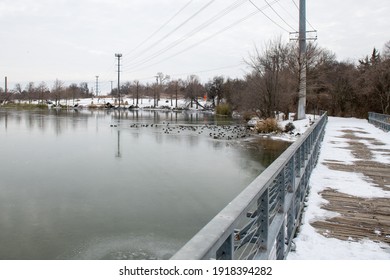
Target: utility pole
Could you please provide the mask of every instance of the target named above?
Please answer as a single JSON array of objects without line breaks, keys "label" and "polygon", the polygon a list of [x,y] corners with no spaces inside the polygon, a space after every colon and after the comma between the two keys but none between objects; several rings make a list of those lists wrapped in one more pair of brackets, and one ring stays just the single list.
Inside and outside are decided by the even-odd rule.
[{"label": "utility pole", "polygon": [[300,120],[305,118],[306,110],[306,95],[307,73],[307,63],[306,44],[308,40],[317,40],[317,30],[306,31],[306,0],[300,0],[299,7],[299,32],[290,32],[290,40],[297,40],[299,43],[299,91],[298,96],[299,98],[297,112],[297,119]]},{"label": "utility pole", "polygon": [[98,87],[99,89],[98,84],[98,80],[99,76],[95,76],[96,78],[96,96],[100,95],[99,94],[99,92]]},{"label": "utility pole", "polygon": [[112,93],[113,89],[113,81],[110,81],[111,87],[111,92],[109,93]]},{"label": "utility pole", "polygon": [[119,107],[117,108],[120,108],[121,101],[120,90],[120,60],[122,56],[122,54],[118,53],[117,54],[116,52],[115,57],[117,57],[118,61],[118,71],[117,69],[118,75],[118,99]]},{"label": "utility pole", "polygon": [[306,74],[306,68],[307,64],[306,55],[306,0],[300,0],[299,5],[299,38],[298,36],[299,44],[299,93],[299,97],[297,115],[297,120],[301,120],[305,118],[306,106],[306,81],[307,83]]},{"label": "utility pole", "polygon": [[137,79],[136,84],[136,105],[138,108],[139,94],[139,82]]},{"label": "utility pole", "polygon": [[176,99],[176,104],[175,102],[176,106],[176,110],[178,108],[177,104],[178,100],[178,81],[176,81],[175,84],[175,93],[176,97],[175,95]]},{"label": "utility pole", "polygon": [[[157,92],[158,88],[158,80],[159,76],[155,76],[156,80],[156,87],[154,93],[154,107],[156,107]],[[157,105],[158,107],[158,102]]]},{"label": "utility pole", "polygon": [[5,95],[7,96],[8,87],[7,82],[8,84],[7,80],[7,76],[5,76]]}]

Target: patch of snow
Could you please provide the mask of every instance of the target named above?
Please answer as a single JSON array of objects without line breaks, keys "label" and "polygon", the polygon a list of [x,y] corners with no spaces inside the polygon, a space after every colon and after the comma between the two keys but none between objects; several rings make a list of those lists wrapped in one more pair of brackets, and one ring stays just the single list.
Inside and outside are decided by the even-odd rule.
[{"label": "patch of snow", "polygon": [[320,161],[313,171],[310,180],[311,190],[314,192],[318,192],[324,190],[322,189],[331,188],[336,190],[350,195],[355,196],[366,198],[379,197],[386,197],[390,198],[390,191],[385,191],[377,187],[370,185],[366,180],[364,175],[360,173],[355,173],[347,172],[343,171],[331,170],[326,166],[322,163]]},{"label": "patch of snow", "polygon": [[[363,131],[367,133],[355,133],[359,136],[367,138],[375,138],[386,144],[381,146],[369,144],[371,149],[389,149],[390,141],[389,133],[383,131],[370,124],[365,120],[350,118],[339,118],[329,117],[329,121],[327,125],[324,140],[320,151],[319,162],[313,171],[310,180],[310,186],[309,201],[302,220],[303,224],[297,237],[294,241],[296,245],[296,250],[289,253],[287,259],[292,260],[304,259],[305,260],[338,260],[342,259],[349,260],[376,260],[381,259],[386,260],[390,259],[390,246],[387,244],[365,240],[360,241],[352,240],[344,241],[333,238],[326,237],[318,233],[309,223],[318,220],[323,220],[339,215],[336,213],[321,209],[321,205],[328,202],[318,194],[326,188],[332,188],[344,193],[351,195],[368,198],[381,197],[390,197],[390,192],[373,186],[365,180],[363,175],[355,172],[348,172],[332,170],[327,167],[325,163],[331,161],[342,164],[353,164],[354,158],[351,152],[344,148],[348,147],[347,139],[340,137],[345,133],[341,131],[347,129]],[[389,158],[379,153],[375,153],[376,160],[381,160],[386,157],[386,163]],[[381,234],[379,230],[375,233]]]},{"label": "patch of snow", "polygon": [[256,117],[254,117],[248,121],[247,125],[250,127],[255,127],[258,121],[260,121],[260,118]]}]

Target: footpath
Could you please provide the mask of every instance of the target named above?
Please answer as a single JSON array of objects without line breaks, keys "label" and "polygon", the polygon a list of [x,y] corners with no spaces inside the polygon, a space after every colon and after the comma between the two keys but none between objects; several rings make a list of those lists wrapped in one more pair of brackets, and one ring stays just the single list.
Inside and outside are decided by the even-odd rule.
[{"label": "footpath", "polygon": [[336,260],[365,260],[390,259],[390,132],[385,132],[370,124],[366,120],[351,118],[340,118],[330,117],[327,126],[319,157],[319,161],[310,178],[310,190],[301,228],[294,241],[296,245],[295,251],[289,253],[288,259],[317,260],[325,259]]}]

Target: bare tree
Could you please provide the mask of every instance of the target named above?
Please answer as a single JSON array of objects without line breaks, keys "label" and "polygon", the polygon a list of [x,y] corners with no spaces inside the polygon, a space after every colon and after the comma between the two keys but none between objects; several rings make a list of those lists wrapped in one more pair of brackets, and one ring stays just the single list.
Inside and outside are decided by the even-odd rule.
[{"label": "bare tree", "polygon": [[252,73],[247,76],[247,80],[250,84],[250,89],[256,92],[256,94],[250,94],[249,97],[254,102],[249,102],[260,116],[265,117],[273,116],[275,111],[281,110],[281,101],[286,100],[290,101],[292,97],[287,95],[289,91],[287,87],[288,78],[293,75],[291,64],[293,53],[291,52],[292,48],[287,45],[282,43],[280,38],[269,42],[261,52],[256,47],[254,54],[251,55],[249,61],[246,62],[252,69]]},{"label": "bare tree", "polygon": [[193,101],[197,102],[196,103],[196,108],[198,108],[198,104],[199,106],[197,99],[200,95],[201,96],[204,91],[204,87],[200,84],[199,77],[195,75],[190,75],[187,79],[186,83],[185,96],[190,99],[190,106],[193,107]]},{"label": "bare tree", "polygon": [[[206,91],[208,95],[208,98],[212,100],[212,103],[214,107],[217,105],[218,106],[223,97],[224,89],[223,87],[224,83],[224,78],[221,76],[217,76],[215,77],[205,85]],[[217,99],[217,104],[216,104],[215,103],[215,99]]]},{"label": "bare tree", "polygon": [[166,89],[166,93],[170,96],[171,104],[172,108],[173,106],[173,101],[175,95],[175,105],[176,109],[178,107],[177,102],[178,104],[178,95],[182,93],[183,89],[183,82],[180,78],[179,80],[173,80],[168,83]]},{"label": "bare tree", "polygon": [[49,90],[45,82],[42,81],[38,86],[36,90],[38,95],[38,99],[41,104],[43,104],[43,100],[46,99],[46,95],[49,91]]},{"label": "bare tree", "polygon": [[161,97],[161,92],[164,91],[165,86],[168,81],[169,83],[170,77],[169,75],[165,75],[161,72],[158,72],[156,76],[156,98],[155,96],[156,102],[156,106],[158,106],[158,103]]},{"label": "bare tree", "polygon": [[73,83],[69,85],[68,90],[67,92],[69,93],[72,99],[73,107],[75,104],[75,100],[80,93],[80,90],[77,84]]},{"label": "bare tree", "polygon": [[386,60],[390,59],[390,41],[388,41],[385,45],[383,49],[383,58]]},{"label": "bare tree", "polygon": [[26,86],[25,90],[26,96],[27,99],[30,104],[31,104],[33,98],[35,98],[35,94],[36,90],[34,84],[34,82],[29,82]]},{"label": "bare tree", "polygon": [[63,82],[58,79],[56,79],[53,85],[51,93],[55,100],[55,105],[57,106],[61,105],[60,104],[61,97],[64,91],[64,82]]}]

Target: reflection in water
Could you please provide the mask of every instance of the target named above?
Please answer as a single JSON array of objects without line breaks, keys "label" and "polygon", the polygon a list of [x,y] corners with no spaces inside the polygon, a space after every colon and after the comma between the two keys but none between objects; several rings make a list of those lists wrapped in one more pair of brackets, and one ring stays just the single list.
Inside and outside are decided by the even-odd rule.
[{"label": "reflection in water", "polygon": [[199,230],[259,174],[288,145],[283,142],[244,139],[227,141],[209,137],[207,129],[201,130],[204,125],[233,125],[234,121],[227,118],[216,118],[212,115],[190,112],[128,111],[63,111],[59,110],[31,111],[12,111],[0,110],[0,153],[2,157],[0,165],[0,259],[167,259]]},{"label": "reflection in water", "polygon": [[118,135],[117,140],[118,138],[117,146],[117,150],[116,157],[120,158],[121,157],[120,146],[120,131],[118,128],[117,135]]}]

